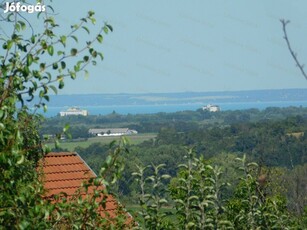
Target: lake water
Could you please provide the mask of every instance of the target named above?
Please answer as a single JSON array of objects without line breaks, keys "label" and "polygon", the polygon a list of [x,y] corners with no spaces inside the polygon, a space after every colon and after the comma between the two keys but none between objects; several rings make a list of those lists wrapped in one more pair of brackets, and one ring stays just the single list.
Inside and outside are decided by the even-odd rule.
[{"label": "lake water", "polygon": [[[115,111],[120,114],[149,114],[161,112],[165,112],[167,113],[180,111],[191,110],[196,110],[205,105],[202,104],[159,104],[155,105],[125,105],[103,106],[84,106],[80,109],[87,109],[90,115],[104,115],[109,114]],[[241,110],[254,108],[262,110],[268,107],[287,107],[291,106],[300,107],[307,107],[307,101],[273,101],[271,102],[248,102],[226,103],[220,103],[218,104],[221,108],[222,111],[233,110]],[[60,111],[65,111],[70,107],[48,107],[48,110],[45,116],[48,117],[56,116]]]}]

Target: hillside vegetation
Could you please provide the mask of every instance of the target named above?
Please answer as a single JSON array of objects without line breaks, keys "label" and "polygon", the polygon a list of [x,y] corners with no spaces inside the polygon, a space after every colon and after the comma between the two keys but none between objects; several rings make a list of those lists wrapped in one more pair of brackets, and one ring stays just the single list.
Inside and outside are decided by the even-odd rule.
[{"label": "hillside vegetation", "polygon": [[[135,207],[140,201],[140,179],[136,180],[132,175],[143,175],[143,179],[148,177],[152,179],[151,175],[168,175],[169,179],[159,181],[164,188],[160,195],[160,199],[165,199],[169,202],[161,205],[161,210],[166,208],[178,218],[174,213],[179,210],[176,201],[176,196],[184,191],[177,191],[180,178],[185,175],[180,164],[187,164],[187,155],[195,163],[194,167],[202,162],[213,167],[205,174],[211,178],[216,172],[219,179],[219,185],[225,184],[221,190],[219,201],[221,206],[226,209],[230,203],[239,198],[238,193],[243,183],[241,179],[244,174],[239,168],[243,165],[238,159],[244,158],[246,168],[249,162],[254,162],[258,165],[248,170],[254,181],[244,182],[250,184],[247,186],[260,186],[262,197],[257,198],[272,202],[271,198],[278,199],[273,202],[281,202],[279,209],[303,218],[307,201],[307,192],[304,188],[307,184],[306,178],[307,166],[306,150],[307,142],[307,112],[305,108],[288,107],[283,109],[277,108],[269,108],[263,111],[255,110],[229,111],[213,113],[201,111],[187,111],[167,114],[163,113],[147,115],[128,115],[112,114],[105,116],[73,117],[62,118],[58,117],[47,120],[46,124],[56,124],[61,125],[65,122],[71,121],[71,131],[80,125],[86,127],[121,127],[122,121],[128,127],[140,127],[141,133],[151,131],[157,133],[142,142],[135,142],[133,135],[131,143],[127,145],[129,153],[121,156],[125,166],[122,176],[112,190],[129,207]],[[85,146],[82,144],[78,146],[78,142],[74,142],[74,151],[78,152],[94,170],[98,173],[109,153],[110,145],[99,137],[94,138],[89,137],[89,145]],[[53,151],[64,151],[66,142],[58,149]],[[154,168],[160,165],[159,173],[155,174]],[[145,190],[149,192],[152,184],[148,183]],[[214,167],[218,167],[218,171],[213,171]],[[190,195],[195,193],[195,188],[191,188],[193,192]],[[149,207],[154,200],[149,201]],[[48,131],[48,126],[43,129]],[[191,151],[190,155],[186,154]]]}]

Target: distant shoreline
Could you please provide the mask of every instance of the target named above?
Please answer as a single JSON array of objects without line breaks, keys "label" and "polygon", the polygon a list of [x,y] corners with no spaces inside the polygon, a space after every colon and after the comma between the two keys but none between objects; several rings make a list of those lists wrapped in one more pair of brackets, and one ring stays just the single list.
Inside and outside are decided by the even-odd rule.
[{"label": "distant shoreline", "polygon": [[[163,112],[168,113],[190,110],[194,111],[202,108],[203,104],[172,104],[168,105],[131,105],[97,106],[85,106],[81,108],[89,111],[89,115],[105,115],[110,114],[114,111],[119,114],[127,115],[128,114],[151,114]],[[307,100],[305,101],[290,101],[256,102],[242,102],[226,103],[222,103],[218,104],[221,108],[222,111],[234,110],[257,109],[261,110],[265,109],[269,107],[280,107],[280,108],[293,106],[296,107],[307,107]],[[65,107],[48,107],[48,111],[44,114],[46,117],[50,117],[57,116],[59,112],[67,109],[69,107],[63,106]]]},{"label": "distant shoreline", "polygon": [[[264,109],[268,107],[277,107],[300,106],[307,107],[307,89],[283,89],[277,90],[272,90],[231,91],[223,92],[192,92],[170,93],[127,94],[91,94],[69,95],[52,95],[49,102],[47,103],[48,109],[46,117],[55,116],[61,111],[64,111],[71,107],[78,107],[82,109],[88,110],[90,115],[102,115],[109,114],[115,111],[120,114],[142,114],[164,112],[172,112],[188,110],[197,110],[208,104],[214,104],[220,106],[222,111],[229,110],[237,110],[254,108],[259,109]],[[34,104],[30,104],[29,107],[33,107]]]}]

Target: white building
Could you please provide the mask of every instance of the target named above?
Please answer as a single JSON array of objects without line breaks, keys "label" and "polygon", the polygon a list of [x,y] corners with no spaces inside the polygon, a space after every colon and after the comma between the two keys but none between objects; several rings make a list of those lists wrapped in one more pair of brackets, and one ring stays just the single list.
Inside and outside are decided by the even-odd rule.
[{"label": "white building", "polygon": [[94,129],[89,129],[89,131],[88,131],[90,135],[99,136],[118,136],[127,135],[135,134],[139,133],[135,130],[131,130],[127,128],[92,128]]},{"label": "white building", "polygon": [[213,105],[209,104],[207,105],[202,108],[204,112],[205,110],[211,112],[216,112],[220,111],[220,107],[216,105]]},{"label": "white building", "polygon": [[60,112],[60,116],[71,116],[75,115],[88,116],[88,111],[86,110],[82,110],[78,108],[74,107],[70,108],[65,111],[62,111]]}]

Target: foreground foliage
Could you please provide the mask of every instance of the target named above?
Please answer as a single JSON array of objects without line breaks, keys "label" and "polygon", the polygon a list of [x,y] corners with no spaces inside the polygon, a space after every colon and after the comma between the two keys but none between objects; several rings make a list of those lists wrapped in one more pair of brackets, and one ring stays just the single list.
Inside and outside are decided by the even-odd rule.
[{"label": "foreground foliage", "polygon": [[[44,198],[45,192],[41,181],[42,177],[39,165],[42,158],[48,150],[42,145],[38,131],[43,117],[35,113],[41,108],[47,109],[50,91],[56,92],[64,87],[64,79],[68,77],[75,79],[80,72],[87,74],[85,67],[90,64],[95,65],[97,57],[103,58],[102,53],[92,47],[95,42],[101,43],[103,39],[102,33],[107,33],[113,28],[106,24],[92,37],[82,45],[78,44],[78,37],[85,38],[84,34],[90,34],[90,26],[95,24],[94,12],[90,12],[76,24],[71,27],[66,34],[58,34],[56,29],[59,25],[55,22],[52,5],[46,5],[46,11],[37,13],[37,22],[42,24],[34,28],[30,22],[35,19],[25,12],[16,11],[1,15],[2,23],[6,23],[6,32],[0,35],[0,42],[2,49],[0,53],[0,229],[7,229],[109,229],[122,229],[132,222],[127,222],[127,215],[120,207],[116,217],[108,217],[107,213],[100,215],[104,209],[108,186],[116,181],[123,167],[118,159],[120,154],[126,150],[121,144],[113,147],[98,177],[83,184],[79,191],[71,197],[63,194],[48,199]],[[96,187],[95,194],[84,197],[81,193],[86,193],[90,186]],[[27,107],[28,102],[35,103],[34,110]],[[45,1],[37,1],[36,4],[45,4]],[[27,4],[26,1],[21,1],[17,4]],[[67,132],[67,126],[62,131]],[[106,178],[111,179],[108,184]],[[42,30],[37,33],[37,28]]]},{"label": "foreground foliage", "polygon": [[[259,168],[256,163],[247,163],[245,156],[242,158],[237,158],[238,164],[238,169],[241,173],[238,184],[232,197],[224,199],[224,188],[230,185],[226,183],[221,183],[221,178],[223,173],[220,167],[212,165],[201,157],[197,159],[194,155],[190,149],[187,154],[187,160],[185,164],[177,165],[181,169],[176,177],[172,179],[167,190],[160,181],[163,179],[170,179],[170,176],[163,173],[163,165],[143,167],[138,167],[138,172],[133,173],[140,187],[139,199],[141,210],[139,213],[139,220],[146,229],[303,229],[307,227],[304,222],[304,216],[300,219],[293,215],[287,210],[285,198],[278,195],[269,195],[265,194],[263,181],[257,174]],[[173,212],[165,212],[163,208],[166,207]],[[152,170],[152,174],[146,174]]]}]

